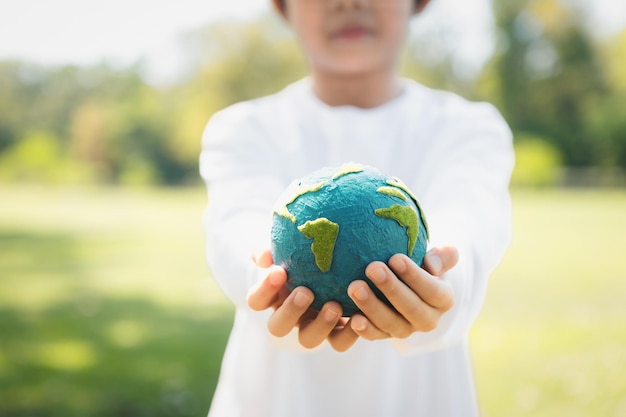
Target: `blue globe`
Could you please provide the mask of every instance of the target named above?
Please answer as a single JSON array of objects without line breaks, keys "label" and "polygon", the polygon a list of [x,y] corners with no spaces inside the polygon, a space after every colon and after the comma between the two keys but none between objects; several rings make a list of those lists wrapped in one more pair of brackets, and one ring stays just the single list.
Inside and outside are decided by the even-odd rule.
[{"label": "blue globe", "polygon": [[292,290],[301,285],[313,290],[315,297],[312,307],[318,310],[328,301],[334,300],[341,304],[344,316],[350,316],[360,310],[347,295],[347,287],[353,280],[365,280],[381,300],[388,302],[365,275],[365,266],[374,261],[387,262],[392,255],[399,253],[406,254],[419,265],[423,263],[428,239],[428,229],[424,214],[412,192],[398,179],[385,174],[373,167],[351,163],[338,167],[325,167],[295,181],[286,189],[278,200],[274,209],[271,236],[273,261],[286,270],[288,277],[287,286]]}]

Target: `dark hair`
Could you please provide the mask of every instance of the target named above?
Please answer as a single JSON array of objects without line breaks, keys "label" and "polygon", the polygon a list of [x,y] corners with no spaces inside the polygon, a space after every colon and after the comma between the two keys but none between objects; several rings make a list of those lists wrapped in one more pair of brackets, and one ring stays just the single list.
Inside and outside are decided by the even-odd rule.
[{"label": "dark hair", "polygon": [[[281,9],[284,9],[286,5],[285,6],[285,1],[287,0],[278,0],[279,5]],[[419,7],[423,0],[414,0],[415,2],[415,6],[416,8]]]}]

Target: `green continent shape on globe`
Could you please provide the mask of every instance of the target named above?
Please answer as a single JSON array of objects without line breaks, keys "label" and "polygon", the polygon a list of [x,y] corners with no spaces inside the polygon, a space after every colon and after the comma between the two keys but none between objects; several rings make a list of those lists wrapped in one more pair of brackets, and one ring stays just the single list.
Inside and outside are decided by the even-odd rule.
[{"label": "green continent shape on globe", "polygon": [[402,182],[398,177],[392,177],[392,179],[388,180],[387,183],[392,186],[400,189],[407,193],[411,198],[417,206],[420,213],[420,217],[423,224],[425,228],[426,238],[429,241],[429,229],[424,212],[417,198],[404,182]]},{"label": "green continent shape on globe", "polygon": [[[275,206],[274,212],[281,216],[291,220],[294,224],[297,221],[294,215],[288,210],[288,205],[292,203],[297,199],[305,194],[319,191],[329,181],[324,181],[314,184],[304,184],[300,181],[294,181],[289,186]],[[345,175],[362,172],[364,169],[360,164],[354,163],[346,163],[340,167],[337,173],[331,179],[335,180]]]},{"label": "green continent shape on globe", "polygon": [[417,214],[413,208],[409,206],[402,206],[397,204],[387,208],[383,208],[375,210],[375,214],[380,217],[392,219],[399,223],[403,227],[405,227],[408,238],[408,255],[411,256],[417,240],[419,231],[419,223]]},{"label": "green continent shape on globe", "polygon": [[326,180],[316,184],[305,185],[298,181],[294,181],[283,195],[282,200],[278,202],[274,210],[277,214],[290,220],[294,223],[296,223],[296,218],[290,211],[289,213],[288,205],[294,202],[299,197],[305,194],[318,191],[328,182]]},{"label": "green continent shape on globe", "polygon": [[314,255],[316,264],[322,272],[328,272],[331,267],[335,245],[339,230],[339,225],[325,218],[319,218],[314,220],[308,221],[297,228],[306,237],[313,240],[311,247],[312,252]]},{"label": "green continent shape on globe", "polygon": [[395,187],[387,186],[385,187],[380,187],[377,191],[377,192],[399,198],[403,200],[403,201],[407,201],[407,198],[405,194],[399,189]]},{"label": "green continent shape on globe", "polygon": [[363,171],[363,167],[359,164],[355,163],[346,163],[340,167],[337,173],[333,176],[333,180],[335,180],[345,175],[347,175],[353,173],[359,173]]}]

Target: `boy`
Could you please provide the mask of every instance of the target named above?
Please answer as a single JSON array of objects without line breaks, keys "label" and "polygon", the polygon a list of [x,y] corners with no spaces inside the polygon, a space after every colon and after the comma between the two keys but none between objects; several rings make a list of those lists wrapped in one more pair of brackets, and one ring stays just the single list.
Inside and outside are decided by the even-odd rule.
[{"label": "boy", "polygon": [[[510,204],[508,182],[513,162],[510,130],[494,108],[484,103],[470,103],[450,93],[431,90],[398,76],[398,60],[411,17],[425,7],[429,0],[274,0],[274,5],[293,28],[308,59],[310,76],[271,96],[235,105],[214,115],[204,133],[200,170],[209,190],[209,205],[206,212],[207,256],[213,275],[238,309],[209,416],[316,416],[450,416],[469,417],[478,415],[466,336],[483,303],[488,276],[502,256],[510,238]],[[432,246],[421,269],[402,254],[393,256],[387,263],[373,262],[365,273],[393,304],[393,310],[379,301],[363,281],[353,281],[347,292],[363,312],[344,319],[339,304],[330,301],[318,312],[308,309],[314,295],[307,288],[285,289],[286,272],[273,264],[268,250],[272,207],[276,199],[290,181],[322,166],[339,165],[353,160],[401,178],[418,197],[430,224]]]}]

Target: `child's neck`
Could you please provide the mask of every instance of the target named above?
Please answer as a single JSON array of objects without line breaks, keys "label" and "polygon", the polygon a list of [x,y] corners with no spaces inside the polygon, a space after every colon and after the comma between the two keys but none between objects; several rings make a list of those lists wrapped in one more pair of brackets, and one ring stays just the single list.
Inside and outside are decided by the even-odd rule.
[{"label": "child's neck", "polygon": [[393,74],[336,75],[317,73],[312,73],[313,89],[318,98],[330,106],[339,106],[348,105],[363,108],[373,108],[384,104],[399,96],[402,92],[400,79],[397,75]]}]

